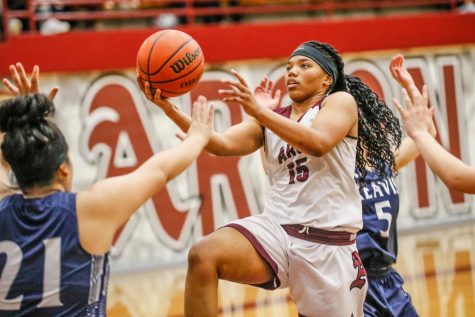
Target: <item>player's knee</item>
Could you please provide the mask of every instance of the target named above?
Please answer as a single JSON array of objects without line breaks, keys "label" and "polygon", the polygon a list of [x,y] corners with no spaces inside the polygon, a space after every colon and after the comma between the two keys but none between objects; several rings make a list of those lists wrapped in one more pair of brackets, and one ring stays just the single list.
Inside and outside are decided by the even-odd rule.
[{"label": "player's knee", "polygon": [[208,244],[200,240],[199,242],[192,246],[188,254],[188,270],[195,270],[204,271],[200,273],[206,273],[206,271],[217,271],[214,264],[214,260],[211,255],[212,253],[209,248]]}]

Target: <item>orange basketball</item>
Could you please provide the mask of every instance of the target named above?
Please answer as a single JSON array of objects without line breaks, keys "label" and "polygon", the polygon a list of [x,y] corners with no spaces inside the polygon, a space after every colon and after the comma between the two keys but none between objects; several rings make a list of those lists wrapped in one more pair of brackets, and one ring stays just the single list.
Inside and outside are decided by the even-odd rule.
[{"label": "orange basketball", "polygon": [[171,97],[179,96],[192,90],[199,81],[203,73],[204,61],[204,56],[198,43],[188,34],[177,30],[167,29],[155,33],[148,37],[142,44],[137,55],[137,69],[142,79],[151,83],[152,87],[161,89],[162,96]]}]

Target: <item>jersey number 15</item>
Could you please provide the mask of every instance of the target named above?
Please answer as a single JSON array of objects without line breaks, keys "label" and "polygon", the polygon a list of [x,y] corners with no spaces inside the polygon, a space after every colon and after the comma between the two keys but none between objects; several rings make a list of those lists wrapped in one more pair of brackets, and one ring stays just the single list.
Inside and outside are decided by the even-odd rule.
[{"label": "jersey number 15", "polygon": [[304,182],[308,179],[309,175],[309,170],[307,166],[305,164],[307,161],[307,157],[306,157],[299,159],[294,162],[290,162],[287,166],[287,167],[289,171],[289,184],[295,184],[295,180],[299,181],[300,182]]}]

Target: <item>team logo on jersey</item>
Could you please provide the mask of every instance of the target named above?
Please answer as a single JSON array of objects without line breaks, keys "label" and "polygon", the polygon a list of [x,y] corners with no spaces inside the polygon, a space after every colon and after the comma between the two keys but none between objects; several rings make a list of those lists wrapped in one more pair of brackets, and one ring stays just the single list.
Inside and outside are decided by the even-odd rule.
[{"label": "team logo on jersey", "polygon": [[353,288],[357,287],[356,288],[362,289],[366,282],[367,278],[367,274],[357,251],[352,252],[353,267],[357,270],[357,275],[355,280],[351,283],[350,288],[350,292]]}]

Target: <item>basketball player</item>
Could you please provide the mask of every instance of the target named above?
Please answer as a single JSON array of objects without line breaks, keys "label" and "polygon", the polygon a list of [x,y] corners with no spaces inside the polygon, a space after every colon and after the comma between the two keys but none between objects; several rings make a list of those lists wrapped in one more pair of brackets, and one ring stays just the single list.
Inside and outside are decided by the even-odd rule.
[{"label": "basketball player", "polygon": [[[375,317],[418,316],[411,302],[410,297],[403,289],[403,280],[396,270],[390,266],[396,262],[397,252],[397,221],[399,202],[399,197],[392,171],[388,161],[387,175],[380,175],[370,168],[366,168],[367,175],[364,179],[364,185],[359,189],[362,202],[363,214],[363,229],[357,233],[357,247],[368,276],[368,292],[365,300],[364,313],[365,317]],[[412,140],[408,137],[403,140],[395,158],[396,170],[399,170],[412,161],[419,155],[417,148]],[[274,110],[278,105],[278,93],[273,97],[270,83],[265,79],[255,91],[255,96],[261,99],[261,104]],[[413,82],[408,72],[404,69],[402,55],[393,57],[390,68],[392,74],[396,71],[402,75],[396,78],[403,88],[408,88]],[[398,138],[399,129],[390,129],[387,137]],[[380,115],[385,116],[394,120],[393,112],[384,110]],[[356,180],[360,181],[361,170],[357,169],[355,175]],[[435,135],[435,127],[432,123],[430,132]]]},{"label": "basketball player", "polygon": [[[285,79],[292,104],[275,112],[263,107],[253,95],[242,77],[234,71],[237,81],[227,81],[232,89],[219,91],[225,96],[224,101],[239,102],[249,116],[246,120],[231,127],[222,134],[213,133],[206,150],[217,155],[247,155],[265,146],[271,191],[263,213],[234,221],[198,241],[190,250],[185,293],[185,316],[217,316],[217,288],[219,278],[269,289],[288,287],[301,316],[363,316],[363,304],[367,287],[366,275],[356,248],[356,232],[362,228],[361,202],[354,179],[355,167],[372,166],[383,175],[388,174],[382,157],[386,157],[394,165],[393,148],[400,140],[386,138],[388,129],[399,129],[398,120],[386,121],[384,117],[372,115],[384,109],[389,109],[371,90],[358,79],[344,74],[342,58],[331,45],[312,41],[301,44],[292,54],[288,61]],[[158,105],[183,131],[187,131],[191,119],[167,100],[160,97],[160,90],[153,95],[149,83],[143,83],[138,77],[138,83],[149,99]]]},{"label": "basketball player", "polygon": [[[44,94],[31,93],[32,83],[28,81],[21,64],[17,65],[13,79],[17,88],[11,92],[18,94],[16,98],[5,101],[0,107],[0,131],[5,134],[1,148],[3,157],[11,168],[21,193],[7,196],[0,201],[0,311],[1,317],[40,316],[105,316],[107,283],[109,271],[108,254],[118,229],[122,227],[133,213],[169,181],[190,165],[208,142],[211,133],[213,114],[212,106],[208,111],[206,101],[202,96],[194,103],[191,126],[184,141],[177,146],[153,156],[132,173],[99,181],[89,188],[77,193],[71,192],[73,169],[68,153],[68,145],[62,133],[52,120],[55,110],[54,102]],[[32,81],[37,81],[37,71]]]},{"label": "basketball player", "polygon": [[[428,100],[427,93],[427,89],[424,85],[422,95],[413,82],[406,88],[405,99],[406,108],[404,107],[396,100],[394,100],[397,108],[401,115],[405,127],[408,134],[414,141],[422,156],[429,165],[434,173],[445,183],[448,188],[466,193],[475,194],[475,167],[469,166],[444,149],[435,139],[430,133],[429,128],[432,118],[434,110],[427,108]],[[401,69],[397,69],[393,75],[402,80]]]},{"label": "basketball player", "polygon": [[[392,172],[388,163],[388,174],[382,175],[373,169],[366,167],[367,175],[362,179],[361,174],[361,169],[356,169],[355,178],[358,181],[364,180],[365,184],[360,190],[363,212],[363,229],[357,234],[357,246],[363,263],[368,275],[368,291],[365,302],[364,309],[364,317],[414,317],[418,315],[411,302],[411,298],[403,289],[403,279],[392,266],[396,261],[397,255],[397,219],[399,208],[399,197]],[[396,171],[400,169],[415,159],[419,154],[413,141],[409,138],[405,138],[396,154]],[[390,65],[390,69],[393,76],[396,70],[404,75],[404,80],[397,80],[403,88],[407,88],[412,78],[404,68],[401,60],[402,56],[398,55],[393,58]],[[432,132],[435,133],[435,128],[432,124]]]}]

